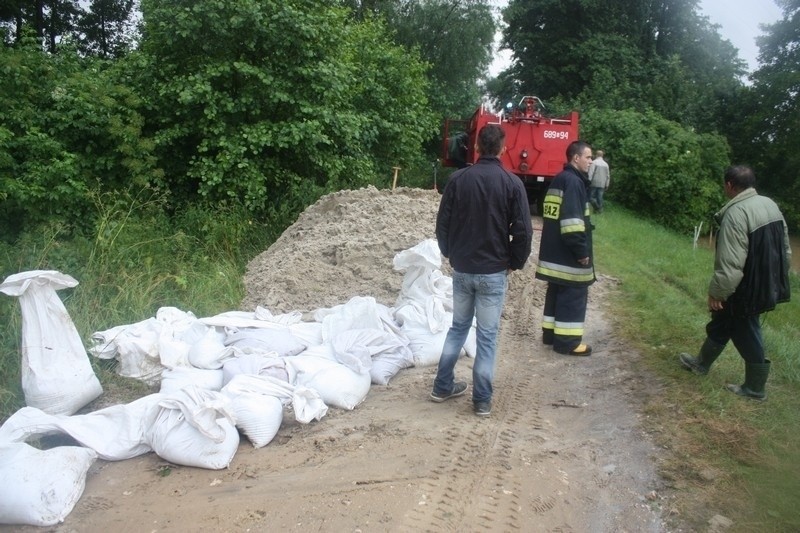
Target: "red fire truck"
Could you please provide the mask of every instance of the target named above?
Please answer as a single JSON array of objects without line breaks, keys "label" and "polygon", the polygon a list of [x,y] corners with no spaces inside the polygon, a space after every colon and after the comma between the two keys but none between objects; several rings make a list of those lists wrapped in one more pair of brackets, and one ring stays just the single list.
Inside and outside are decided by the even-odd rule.
[{"label": "red fire truck", "polygon": [[579,139],[579,118],[577,112],[555,117],[542,114],[544,107],[540,99],[534,96],[524,96],[516,107],[510,104],[502,112],[491,112],[484,105],[480,106],[469,120],[446,120],[444,125],[443,166],[462,167],[475,163],[480,155],[476,153],[477,134],[484,125],[491,124],[501,125],[506,134],[506,150],[500,157],[504,167],[519,177],[525,186],[530,203],[540,209],[544,194],[552,178],[562,170],[566,160],[566,149],[571,142]]}]

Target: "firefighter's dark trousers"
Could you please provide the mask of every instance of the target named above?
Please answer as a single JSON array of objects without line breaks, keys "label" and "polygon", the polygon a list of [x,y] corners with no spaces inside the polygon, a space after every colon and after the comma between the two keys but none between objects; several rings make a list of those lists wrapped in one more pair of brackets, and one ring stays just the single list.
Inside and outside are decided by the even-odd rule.
[{"label": "firefighter's dark trousers", "polygon": [[553,344],[553,349],[559,353],[568,353],[580,345],[582,338],[588,299],[588,285],[581,286],[561,285],[549,282],[545,298],[542,326],[544,344]]}]

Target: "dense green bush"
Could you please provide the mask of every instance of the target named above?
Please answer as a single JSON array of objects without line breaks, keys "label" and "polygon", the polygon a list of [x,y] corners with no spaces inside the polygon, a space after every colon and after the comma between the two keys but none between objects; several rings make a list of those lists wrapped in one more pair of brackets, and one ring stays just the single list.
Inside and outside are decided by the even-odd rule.
[{"label": "dense green bush", "polygon": [[712,216],[723,204],[722,177],[729,160],[729,149],[724,138],[715,134],[699,134],[676,123],[667,120],[655,113],[626,110],[594,109],[581,114],[582,137],[596,148],[604,150],[612,168],[612,181],[607,197],[638,213],[667,227],[683,232],[690,231],[702,221],[707,229]]},{"label": "dense green bush", "polygon": [[42,223],[64,222],[70,225],[91,225],[92,197],[93,193],[145,186],[159,177],[152,152],[153,144],[142,136],[143,117],[135,110],[140,100],[131,90],[115,81],[115,74],[108,69],[109,64],[93,59],[82,59],[72,50],[65,48],[56,56],[43,53],[34,39],[29,39],[14,47],[0,46],[0,124],[0,200],[0,224],[8,229],[2,238],[9,239]]},{"label": "dense green bush", "polygon": [[368,185],[397,165],[404,165],[420,156],[422,142],[435,127],[426,99],[425,66],[417,56],[391,43],[386,27],[374,21],[355,22],[347,16],[347,11],[310,0],[225,2],[220,0],[166,2],[146,0],[142,2],[145,29],[140,52],[127,58],[129,74],[147,103],[148,126],[157,141],[157,152],[176,201],[183,204],[200,199],[211,202],[235,200],[259,215],[283,217],[297,212],[327,191]]}]

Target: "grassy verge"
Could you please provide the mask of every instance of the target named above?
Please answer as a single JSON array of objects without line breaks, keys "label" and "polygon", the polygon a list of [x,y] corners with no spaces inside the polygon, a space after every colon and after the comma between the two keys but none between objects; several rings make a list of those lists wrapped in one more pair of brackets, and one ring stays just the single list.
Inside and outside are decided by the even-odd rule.
[{"label": "grassy verge", "polygon": [[763,332],[767,352],[774,365],[767,386],[769,401],[762,403],[744,400],[723,389],[726,383],[742,383],[744,372],[743,361],[730,344],[707,377],[698,377],[680,368],[676,355],[682,351],[696,354],[705,336],[704,328],[709,316],[706,310],[706,290],[713,263],[713,253],[706,245],[693,249],[692,237],[677,235],[613,207],[596,217],[595,252],[598,272],[618,279],[621,287],[611,303],[618,331],[643,354],[643,364],[660,378],[664,385],[646,406],[651,431],[670,452],[661,465],[662,473],[675,489],[675,510],[682,518],[699,529],[708,528],[708,520],[718,513],[734,521],[733,531],[800,531],[800,508],[797,504],[800,486],[800,337],[797,318],[800,314],[800,284],[795,274],[792,280],[793,301],[763,316]]},{"label": "grassy verge", "polygon": [[[24,236],[13,244],[0,243],[0,264],[2,280],[14,273],[32,270],[56,270],[73,277],[80,283],[77,287],[57,292],[85,344],[89,347],[92,334],[118,325],[136,323],[154,316],[160,307],[175,307],[202,317],[239,308],[244,295],[243,276],[247,261],[268,246],[286,225],[276,224],[275,229],[252,223],[243,212],[231,208],[193,209],[168,218],[156,201],[135,198],[113,199],[98,199],[98,210],[101,214],[94,235],[87,237],[70,233],[67,228],[48,227]],[[25,404],[20,375],[22,316],[17,298],[0,295],[0,423]],[[103,402],[124,403],[148,392],[139,382],[118,377],[113,368],[113,362],[89,358],[104,387]]]}]

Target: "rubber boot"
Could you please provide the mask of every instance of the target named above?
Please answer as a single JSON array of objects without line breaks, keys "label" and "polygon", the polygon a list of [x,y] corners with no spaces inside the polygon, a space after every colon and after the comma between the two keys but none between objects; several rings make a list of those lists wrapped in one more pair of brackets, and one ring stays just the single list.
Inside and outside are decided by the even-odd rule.
[{"label": "rubber boot", "polygon": [[719,356],[723,350],[725,346],[717,343],[710,339],[706,338],[700,350],[699,357],[694,357],[686,353],[679,354],[680,362],[683,367],[699,375],[707,375],[711,366]]},{"label": "rubber boot", "polygon": [[726,388],[738,395],[762,401],[766,399],[765,385],[769,374],[771,361],[766,359],[765,362],[760,364],[745,364],[745,381],[743,385],[728,384]]}]

